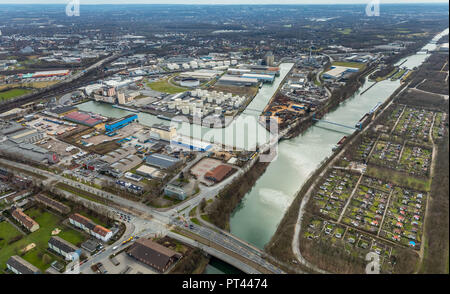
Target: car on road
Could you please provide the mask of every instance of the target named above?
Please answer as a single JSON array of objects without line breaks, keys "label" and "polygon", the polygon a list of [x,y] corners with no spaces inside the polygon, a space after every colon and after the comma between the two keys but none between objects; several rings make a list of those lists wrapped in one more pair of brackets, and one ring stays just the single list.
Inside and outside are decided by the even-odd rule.
[{"label": "car on road", "polygon": [[114,250],[115,250],[120,246],[116,245],[118,246],[115,246],[111,249]]}]

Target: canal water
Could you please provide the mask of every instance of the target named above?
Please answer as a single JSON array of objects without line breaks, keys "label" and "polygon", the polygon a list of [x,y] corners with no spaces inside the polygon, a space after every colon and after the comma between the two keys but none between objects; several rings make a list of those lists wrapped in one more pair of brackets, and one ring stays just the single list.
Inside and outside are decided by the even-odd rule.
[{"label": "canal water", "polygon": [[[268,132],[258,121],[259,116],[281,83],[283,79],[292,67],[294,63],[285,63],[280,65],[280,76],[275,79],[274,83],[270,84],[264,84],[257,94],[245,110],[230,124],[224,128],[209,128],[194,124],[184,123],[176,123],[160,119],[153,115],[141,112],[138,115],[139,122],[144,125],[150,126],[156,123],[161,123],[167,125],[171,124],[177,128],[177,133],[182,135],[199,139],[209,142],[222,143],[228,146],[233,146],[248,150],[254,150],[257,144],[261,145],[269,140]],[[117,118],[123,117],[132,113],[126,110],[114,108],[109,104],[90,101],[77,106],[80,110],[94,112],[108,117]]]},{"label": "canal water", "polygon": [[211,257],[210,261],[206,268],[205,269],[204,274],[243,274],[243,272],[236,268],[214,257]]},{"label": "canal water", "polygon": [[[298,137],[280,142],[278,149],[278,157],[268,167],[266,171],[258,180],[252,190],[248,192],[241,203],[235,210],[230,221],[231,233],[244,240],[262,249],[273,235],[281,219],[293,200],[296,194],[308,177],[326,158],[332,154],[332,147],[344,136],[353,133],[351,129],[323,123],[317,123]],[[214,142],[228,142],[236,133],[247,138],[245,142],[234,141],[233,145],[239,148],[244,148],[267,142],[267,131],[259,125],[253,130],[244,127],[249,118],[256,118],[276,91],[280,83],[292,67],[292,63],[280,64],[280,77],[271,85],[264,85],[245,111],[232,123],[224,129],[212,129],[186,123],[178,124],[177,129],[178,133],[196,138],[213,138]],[[354,126],[364,114],[368,112],[379,102],[385,101],[400,85],[400,81],[385,80],[376,84],[365,93],[361,94],[374,83],[368,81],[350,98],[344,102],[335,110],[326,115],[323,119],[349,126]],[[95,112],[105,116],[117,118],[130,114],[131,112],[114,108],[107,104],[92,102],[77,105],[80,110]],[[401,60],[398,64],[406,61],[402,66],[412,69],[422,64],[429,54],[415,54]],[[170,122],[159,119],[155,116],[144,113],[138,113],[140,123],[150,126],[155,123],[171,124]],[[430,50],[436,48],[436,44],[428,44],[423,48]],[[437,40],[448,33],[447,29],[433,39]],[[209,266],[207,271],[215,271],[214,266]]]},{"label": "canal water", "polygon": [[[231,233],[240,238],[262,249],[275,232],[279,222],[295,197],[296,193],[308,178],[332,152],[332,148],[343,136],[353,133],[351,129],[323,123],[317,123],[299,136],[290,140],[283,141],[279,144],[277,160],[271,163],[264,174],[260,177],[253,188],[244,198],[233,214],[230,221]],[[368,112],[379,102],[385,101],[400,85],[400,81],[385,80],[375,85],[364,94],[360,94],[374,83],[368,81],[349,99],[344,102],[334,111],[326,115],[323,119],[345,125],[354,126],[364,114]],[[415,54],[408,57],[403,65],[410,69],[420,65],[430,54]],[[447,29],[434,38],[439,39],[444,35],[449,33]],[[429,44],[423,48],[433,50],[437,45]]]}]

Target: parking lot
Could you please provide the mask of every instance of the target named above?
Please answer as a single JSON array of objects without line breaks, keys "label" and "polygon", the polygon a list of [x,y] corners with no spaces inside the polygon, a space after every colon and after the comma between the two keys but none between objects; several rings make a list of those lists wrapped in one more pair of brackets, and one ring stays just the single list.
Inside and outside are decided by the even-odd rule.
[{"label": "parking lot", "polygon": [[73,130],[77,128],[76,124],[61,120],[62,119],[52,118],[40,115],[36,115],[36,119],[25,123],[30,127],[42,132],[44,132],[49,135],[54,136],[61,135],[69,131]]},{"label": "parking lot", "polygon": [[156,270],[144,264],[139,262],[133,258],[128,256],[125,252],[122,252],[113,258],[120,264],[114,265],[110,258],[104,259],[102,262],[103,266],[108,274],[159,274]]}]

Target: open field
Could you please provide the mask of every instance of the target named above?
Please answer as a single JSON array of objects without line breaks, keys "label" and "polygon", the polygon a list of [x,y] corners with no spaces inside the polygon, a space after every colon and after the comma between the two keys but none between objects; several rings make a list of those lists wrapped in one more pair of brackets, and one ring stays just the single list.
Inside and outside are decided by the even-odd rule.
[{"label": "open field", "polygon": [[167,78],[154,82],[148,83],[148,86],[153,90],[164,93],[174,94],[187,91],[187,89],[185,88],[175,86],[169,83],[168,79]]},{"label": "open field", "polygon": [[334,61],[332,64],[334,66],[352,67],[353,68],[363,69],[367,66],[364,63],[354,62],[335,61]]},{"label": "open field", "polygon": [[15,88],[17,89],[11,89],[6,91],[0,92],[0,102],[1,102],[21,96],[31,92],[31,90],[19,88]]}]

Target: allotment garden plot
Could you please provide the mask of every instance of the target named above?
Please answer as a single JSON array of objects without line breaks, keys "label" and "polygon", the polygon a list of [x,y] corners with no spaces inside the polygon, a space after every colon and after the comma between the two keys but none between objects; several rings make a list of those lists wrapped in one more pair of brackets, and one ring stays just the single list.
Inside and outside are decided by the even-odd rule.
[{"label": "allotment garden plot", "polygon": [[328,175],[321,184],[317,193],[315,194],[313,203],[316,210],[317,208],[322,215],[325,215],[334,220],[338,220],[347,201],[355,187],[359,177],[360,176],[339,170],[335,170],[328,174]]},{"label": "allotment garden plot", "polygon": [[411,108],[412,107],[406,107],[400,119],[395,128],[393,133],[408,140],[413,141],[422,141],[429,142],[430,129],[433,121],[434,112],[428,110]]}]

